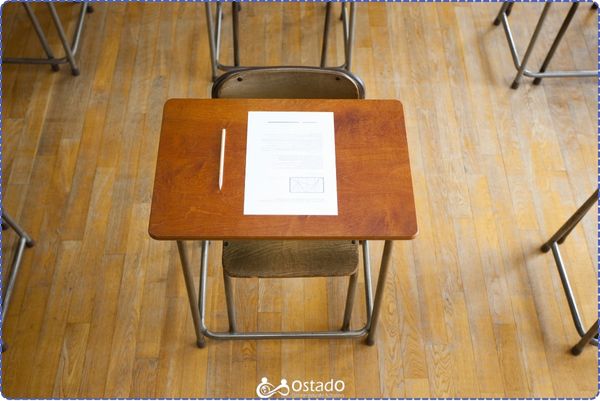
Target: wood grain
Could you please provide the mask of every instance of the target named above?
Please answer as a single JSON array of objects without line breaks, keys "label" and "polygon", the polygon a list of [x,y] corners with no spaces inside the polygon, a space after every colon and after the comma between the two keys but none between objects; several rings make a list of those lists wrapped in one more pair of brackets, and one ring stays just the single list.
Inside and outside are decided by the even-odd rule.
[{"label": "wood grain", "polygon": [[[78,56],[82,75],[74,79],[64,65],[56,74],[48,66],[4,64],[2,70],[2,205],[38,242],[26,251],[2,335],[9,348],[2,356],[2,393],[6,398],[203,397],[254,397],[259,379],[345,380],[344,397],[529,397],[593,398],[598,392],[598,355],[591,346],[575,359],[567,350],[578,340],[552,256],[540,253],[538,248],[577,208],[597,185],[597,81],[593,79],[545,79],[539,87],[526,78],[517,92],[509,89],[515,71],[502,29],[491,24],[500,6],[496,3],[357,3],[357,27],[352,70],[364,80],[369,99],[401,99],[420,236],[395,244],[377,346],[368,348],[360,341],[207,342],[207,349],[197,349],[176,247],[172,243],[150,240],[147,232],[164,103],[170,98],[209,98],[211,84],[204,6],[198,3],[136,3],[94,3],[95,12],[87,16]],[[347,279],[238,279],[234,284],[240,329],[279,328],[286,330],[333,327],[340,323]],[[318,65],[324,3],[245,3],[240,17],[242,63],[250,65]],[[591,212],[561,247],[586,325],[597,319],[597,218]],[[552,69],[594,68],[597,57],[597,11],[582,3],[552,62]],[[44,54],[21,4],[14,2],[2,6],[3,54],[17,57]],[[212,241],[209,262],[207,321],[212,328],[227,329],[227,320],[222,281],[220,241]],[[510,18],[519,50],[525,47],[544,4],[517,3]],[[539,66],[570,4],[555,3],[530,61],[531,69]],[[341,64],[343,52],[341,22],[333,18],[328,65]],[[221,57],[226,64],[231,62],[231,4],[225,5]],[[61,46],[44,4],[32,4],[54,50]],[[362,261],[351,327],[359,327],[365,320]],[[56,5],[69,35],[74,27],[78,6],[67,2]],[[3,231],[2,252],[5,276],[15,235]],[[375,279],[381,257],[381,242],[372,241],[371,256]],[[193,267],[199,265],[198,243],[187,243]],[[337,17],[340,5],[334,2],[333,16]]]},{"label": "wood grain", "polygon": [[[165,103],[149,227],[150,235],[156,239],[192,239],[287,238],[350,239],[354,238],[375,239],[411,239],[417,234],[417,227],[402,107],[399,101],[355,100],[264,100],[220,99],[214,100],[172,99]],[[334,112],[336,136],[336,166],[338,182],[338,216],[248,216],[243,214],[245,155],[248,111],[330,111]],[[225,126],[228,132],[227,150],[225,158],[226,172],[222,191],[218,191],[217,179],[220,131]]]}]

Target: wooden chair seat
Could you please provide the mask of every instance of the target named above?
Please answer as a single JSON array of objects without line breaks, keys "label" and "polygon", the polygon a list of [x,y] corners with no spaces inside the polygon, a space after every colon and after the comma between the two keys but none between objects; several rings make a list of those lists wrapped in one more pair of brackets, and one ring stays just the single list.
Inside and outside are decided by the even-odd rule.
[{"label": "wooden chair seat", "polygon": [[235,277],[268,277],[272,278],[295,277],[314,277],[349,276],[356,272],[359,258],[357,241],[344,240],[330,241],[307,240],[287,241],[280,240],[248,241],[224,241],[222,259],[223,269],[228,276]]}]

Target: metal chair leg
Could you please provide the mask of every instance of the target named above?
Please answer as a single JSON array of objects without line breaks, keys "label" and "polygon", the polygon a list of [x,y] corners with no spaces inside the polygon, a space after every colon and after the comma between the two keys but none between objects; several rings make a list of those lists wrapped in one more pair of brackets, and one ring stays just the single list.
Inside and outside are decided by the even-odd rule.
[{"label": "metal chair leg", "polygon": [[349,330],[353,307],[356,290],[358,279],[358,272],[356,272],[350,276],[349,280],[347,297],[342,328],[343,331],[347,331]]},{"label": "metal chair leg", "polygon": [[537,41],[538,37],[551,5],[549,1],[544,7],[535,29],[533,33],[526,51],[522,61],[520,65],[516,76],[511,86],[511,89],[516,89],[519,87],[520,81],[525,71],[528,62]]},{"label": "metal chair leg", "polygon": [[510,16],[512,9],[515,3],[514,2],[510,2],[509,5],[506,10],[506,15],[507,17]]},{"label": "metal chair leg", "polygon": [[[597,188],[592,195],[585,202],[557,231],[547,242],[542,245],[541,252],[547,252],[552,249],[553,255],[569,307],[573,322],[578,333],[581,337],[584,345],[589,342],[598,346],[598,341],[594,336],[595,332],[592,329],[592,336],[589,329],[586,333],[584,326],[567,273],[559,248],[559,244],[563,241],[591,208],[595,204],[597,204],[599,192]],[[572,350],[573,353],[580,352],[583,346],[580,341]],[[597,330],[597,322],[596,324],[596,332]]]},{"label": "metal chair leg", "polygon": [[[19,237],[15,254],[11,266],[6,289],[2,292],[2,310],[1,314],[2,324],[4,324],[10,304],[13,291],[20,268],[24,251],[26,247],[30,247],[34,246],[34,242],[28,234],[8,215],[4,212],[2,212],[2,222],[3,226],[9,227],[14,230]],[[2,346],[2,353],[7,349],[6,345],[3,341]]]},{"label": "metal chair leg", "polygon": [[61,22],[56,11],[55,5],[49,2],[47,4],[53,21],[56,28],[66,56],[71,68],[72,75],[77,76],[81,73],[80,72],[74,58],[73,52],[68,42]]},{"label": "metal chair leg", "polygon": [[233,288],[231,277],[227,275],[225,271],[223,270],[224,287],[225,291],[226,300],[229,325],[230,332],[233,333],[237,332],[236,318],[235,309],[234,299]]},{"label": "metal chair leg", "polygon": [[[580,2],[574,2],[570,8],[566,16],[548,53],[540,69],[541,73],[545,72],[550,62],[553,57],[556,50],[573,18],[576,12]],[[538,85],[541,83],[542,79],[541,77],[534,78],[533,84]]]},{"label": "metal chair leg", "polygon": [[500,25],[501,21],[501,18],[502,14],[507,13],[508,9],[513,3],[505,2],[502,5],[500,10],[493,22],[494,25],[496,26]]},{"label": "metal chair leg", "polygon": [[574,214],[565,222],[547,242],[542,245],[541,249],[544,253],[549,251],[553,243],[562,244],[566,238],[586,214],[591,209],[593,205],[597,204],[599,197],[599,191],[597,188],[594,192]]},{"label": "metal chair leg", "polygon": [[239,12],[240,8],[239,3],[234,1],[232,4],[232,11],[233,19],[232,17],[233,39],[233,48],[234,62],[234,66],[238,67],[240,66],[239,47]]},{"label": "metal chair leg", "polygon": [[577,356],[582,352],[584,347],[589,343],[594,336],[598,335],[599,323],[597,319],[596,322],[592,326],[575,346],[571,350],[572,354]]},{"label": "metal chair leg", "polygon": [[[45,35],[40,25],[38,20],[30,6],[27,2],[23,2],[22,4],[25,9],[28,16],[32,24],[40,42],[49,60],[51,60],[55,58],[49,45]],[[52,71],[59,71],[60,68],[58,64],[51,64]]]},{"label": "metal chair leg", "polygon": [[328,42],[330,25],[331,14],[332,4],[330,0],[326,4],[326,10],[324,26],[322,46],[321,61],[320,65],[322,69],[326,67],[327,59]]}]

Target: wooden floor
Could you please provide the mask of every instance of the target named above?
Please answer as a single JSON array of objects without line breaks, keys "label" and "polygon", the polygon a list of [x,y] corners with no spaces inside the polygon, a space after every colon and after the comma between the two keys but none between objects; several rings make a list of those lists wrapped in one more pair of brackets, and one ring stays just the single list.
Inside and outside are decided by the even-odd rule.
[{"label": "wooden floor", "polygon": [[[382,324],[376,347],[368,347],[361,341],[323,341],[209,342],[206,349],[197,349],[175,244],[150,240],[147,227],[162,108],[168,97],[207,97],[211,86],[204,9],[200,4],[97,3],[85,26],[80,54],[81,76],[73,78],[66,67],[53,74],[48,66],[4,65],[2,78],[3,206],[36,239],[37,245],[26,253],[4,330],[9,349],[2,356],[2,395],[9,397],[253,397],[260,378],[312,381],[344,380],[343,393],[292,392],[289,396],[408,397],[590,397],[597,393],[597,355],[594,346],[575,358],[567,351],[578,340],[551,254],[540,254],[539,247],[592,192],[596,184],[597,85],[594,79],[545,80],[539,87],[526,78],[518,91],[508,89],[515,72],[502,29],[491,25],[498,4],[359,4],[353,70],[365,81],[368,98],[398,98],[404,103],[420,232],[416,241],[398,243],[384,301]],[[240,325],[247,329],[321,329],[340,323],[346,281],[329,279],[293,280],[236,281],[236,295],[244,303]],[[246,4],[241,12],[243,64],[318,64],[324,4]],[[592,212],[561,247],[585,320],[590,325],[596,316],[596,221]],[[554,68],[594,68],[597,59],[596,12],[583,5],[552,62]],[[42,53],[21,6],[8,2],[1,11],[5,55],[37,55]],[[212,251],[208,318],[211,326],[227,327],[217,245]],[[542,5],[516,5],[510,19],[522,53]],[[569,5],[555,4],[530,65],[538,67]],[[341,26],[337,19],[330,60],[341,62]],[[224,22],[224,61],[230,61],[230,15],[228,6]],[[4,267],[8,266],[15,237],[5,231],[2,246]],[[58,9],[72,31],[76,6],[65,4]],[[51,28],[44,5],[36,5],[43,27]],[[365,317],[357,299],[353,325],[358,326]],[[373,243],[372,263],[380,263],[381,243]],[[195,264],[200,252],[194,247]]]}]

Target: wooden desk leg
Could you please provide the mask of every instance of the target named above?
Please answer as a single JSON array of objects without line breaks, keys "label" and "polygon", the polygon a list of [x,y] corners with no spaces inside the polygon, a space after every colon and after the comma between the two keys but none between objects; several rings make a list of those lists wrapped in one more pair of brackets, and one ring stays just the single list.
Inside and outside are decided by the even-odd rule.
[{"label": "wooden desk leg", "polygon": [[393,241],[387,239],[385,242],[382,259],[377,285],[374,301],[373,312],[368,336],[366,340],[367,345],[374,345],[377,325],[379,318],[381,306],[383,298],[387,275],[392,259]]},{"label": "wooden desk leg", "polygon": [[177,241],[177,245],[180,257],[189,301],[197,340],[197,346],[202,349],[205,345],[205,340],[201,330],[200,321],[200,316],[193,278],[185,245],[183,241]]}]

